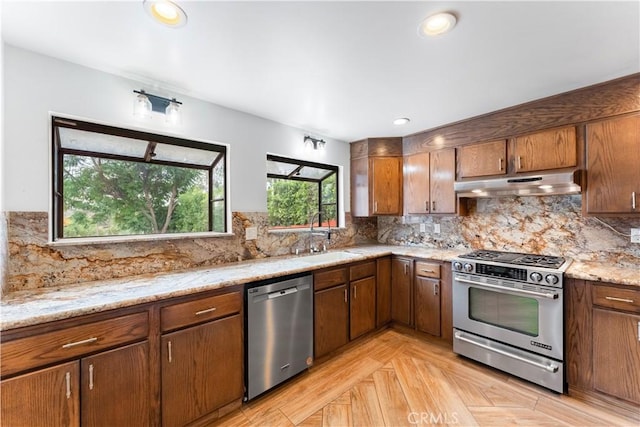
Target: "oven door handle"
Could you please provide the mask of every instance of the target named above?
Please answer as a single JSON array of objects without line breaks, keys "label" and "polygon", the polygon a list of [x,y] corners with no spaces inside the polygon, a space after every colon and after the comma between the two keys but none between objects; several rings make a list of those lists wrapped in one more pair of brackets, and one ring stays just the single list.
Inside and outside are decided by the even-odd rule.
[{"label": "oven door handle", "polygon": [[553,363],[548,365],[534,361],[506,351],[483,344],[465,336],[464,332],[458,331],[455,334],[455,338],[457,339],[482,348],[505,356],[531,365],[545,370],[552,373],[556,373],[559,369],[558,365]]},{"label": "oven door handle", "polygon": [[523,294],[546,298],[551,299],[557,299],[559,294],[549,292],[547,293],[514,288],[507,287],[496,285],[492,285],[461,278],[456,278],[453,280],[460,282],[471,284],[477,286],[494,290],[499,291],[507,292],[517,294]]}]

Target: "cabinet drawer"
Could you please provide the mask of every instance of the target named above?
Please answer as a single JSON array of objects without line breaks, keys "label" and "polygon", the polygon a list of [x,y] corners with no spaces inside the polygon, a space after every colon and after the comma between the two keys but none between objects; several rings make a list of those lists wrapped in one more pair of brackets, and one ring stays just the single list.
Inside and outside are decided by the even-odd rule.
[{"label": "cabinet drawer", "polygon": [[314,290],[316,291],[324,289],[341,284],[347,283],[347,268],[340,268],[319,272],[314,274]]},{"label": "cabinet drawer", "polygon": [[636,313],[640,313],[640,290],[628,289],[606,286],[596,286],[591,286],[592,292],[592,297],[593,305],[634,312]]},{"label": "cabinet drawer", "polygon": [[8,375],[28,369],[80,356],[100,350],[146,338],[149,334],[148,315],[147,311],[83,325],[65,328],[60,330],[32,336],[2,343],[1,348],[2,357],[1,362],[1,372],[2,376]]},{"label": "cabinet drawer", "polygon": [[415,266],[415,275],[418,276],[436,278],[440,278],[440,266],[439,264],[421,261],[416,261]]},{"label": "cabinet drawer", "polygon": [[376,272],[376,265],[375,261],[371,261],[373,262],[369,262],[352,266],[350,267],[349,272],[349,277],[350,281],[358,280],[366,277],[375,276]]},{"label": "cabinet drawer", "polygon": [[163,332],[180,328],[185,326],[219,318],[232,314],[241,312],[242,297],[240,292],[232,292],[224,294],[212,296],[182,303],[176,304],[162,308],[160,313],[161,321],[161,331]]}]

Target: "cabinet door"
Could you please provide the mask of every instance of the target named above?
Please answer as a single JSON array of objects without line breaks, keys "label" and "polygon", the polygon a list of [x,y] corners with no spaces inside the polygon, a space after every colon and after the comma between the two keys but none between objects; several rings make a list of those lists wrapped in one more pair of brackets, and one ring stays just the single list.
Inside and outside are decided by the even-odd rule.
[{"label": "cabinet door", "polygon": [[424,214],[430,212],[430,199],[429,152],[424,152],[411,155],[405,156],[403,160],[404,203],[404,214]]},{"label": "cabinet door", "polygon": [[397,322],[407,325],[413,325],[411,309],[412,295],[411,289],[413,269],[412,268],[412,259],[404,258],[392,258],[392,294],[391,298],[392,312],[392,319]]},{"label": "cabinet door", "polygon": [[587,168],[586,212],[591,213],[625,213],[640,212],[640,115],[634,115],[587,125]]},{"label": "cabinet door", "polygon": [[638,378],[640,371],[640,316],[607,310],[593,309],[593,352],[594,374],[594,386],[596,390],[636,403],[640,405],[640,382]]},{"label": "cabinet door", "polygon": [[380,327],[390,322],[391,320],[391,257],[385,257],[377,259],[376,285],[377,283],[376,296],[377,303],[376,310],[376,326]]},{"label": "cabinet door", "polygon": [[442,265],[441,271],[440,290],[440,301],[441,337],[445,340],[451,343],[453,342],[453,316],[452,293],[452,276],[451,263],[447,262]]},{"label": "cabinet door", "polygon": [[370,159],[370,194],[371,212],[375,215],[402,215],[402,157],[377,157]]},{"label": "cabinet door", "polygon": [[147,341],[109,351],[81,359],[81,387],[82,391],[81,408],[82,426],[145,426],[150,425],[151,409],[150,398],[149,346]]},{"label": "cabinet door", "polygon": [[79,362],[75,361],[26,374],[0,382],[1,392],[0,420],[4,426],[30,426],[37,427],[45,425],[80,426],[79,399]]},{"label": "cabinet door", "polygon": [[506,140],[499,140],[490,142],[467,145],[458,148],[458,174],[459,178],[466,178],[506,174]]},{"label": "cabinet door", "polygon": [[376,321],[376,279],[374,276],[354,281],[350,283],[350,339],[354,339],[366,333],[375,329]]},{"label": "cabinet door", "polygon": [[454,190],[455,172],[455,149],[452,148],[435,151],[430,153],[430,171],[431,175],[430,184],[431,206],[431,213],[456,213],[456,195]]},{"label": "cabinet door", "polygon": [[349,317],[349,309],[347,291],[347,284],[315,292],[314,297],[314,337],[315,357],[318,358],[348,343],[349,339],[349,329],[348,325]]},{"label": "cabinet door", "polygon": [[428,333],[435,336],[440,336],[440,281],[419,276],[415,276],[415,300],[414,304],[415,310],[415,321],[417,330]]},{"label": "cabinet door", "polygon": [[515,172],[524,172],[573,167],[577,165],[577,148],[575,127],[572,126],[563,128],[536,133],[515,138],[514,150]]},{"label": "cabinet door", "polygon": [[163,426],[183,426],[213,411],[222,406],[242,397],[243,393],[243,354],[242,317],[238,314],[232,316],[164,335],[161,339],[161,348],[162,422]]}]

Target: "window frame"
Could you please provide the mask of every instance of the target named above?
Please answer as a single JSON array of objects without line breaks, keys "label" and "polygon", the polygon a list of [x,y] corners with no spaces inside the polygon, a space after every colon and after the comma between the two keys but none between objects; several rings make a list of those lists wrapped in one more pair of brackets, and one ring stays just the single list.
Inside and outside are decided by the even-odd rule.
[{"label": "window frame", "polygon": [[[50,113],[50,122],[51,171],[50,180],[50,208],[51,214],[49,239],[51,243],[81,243],[148,240],[186,238],[194,236],[213,236],[222,235],[226,236],[231,234],[231,218],[229,194],[230,182],[229,163],[229,145],[173,136],[140,129],[122,127]],[[208,171],[208,231],[199,231],[174,233],[153,233],[98,236],[64,237],[64,177],[60,171],[64,162],[64,155],[73,155],[151,164]],[[60,128],[67,128],[125,138],[148,141],[144,158],[132,156],[104,153],[88,150],[81,150],[61,147]],[[205,150],[217,154],[214,161],[209,165],[163,160],[154,160],[153,150],[157,144]],[[213,200],[213,170],[221,165],[223,169],[224,231],[213,231],[213,203],[221,201],[220,197]]]},{"label": "window frame", "polygon": [[[317,183],[318,187],[318,201],[317,212],[320,212],[318,223],[322,225],[323,219],[323,206],[330,205],[335,205],[336,228],[340,228],[343,226],[340,208],[340,198],[341,194],[340,189],[340,177],[339,166],[304,160],[267,153],[266,162],[272,161],[297,165],[289,174],[276,174],[267,172],[267,178],[290,180]],[[336,188],[335,203],[327,204],[322,201],[322,182],[335,174],[336,184]],[[295,176],[303,167],[308,167],[330,171],[331,172],[320,178],[315,178]],[[290,228],[297,231],[301,230],[292,226],[275,227],[269,226],[269,231],[277,231],[286,230]]]}]

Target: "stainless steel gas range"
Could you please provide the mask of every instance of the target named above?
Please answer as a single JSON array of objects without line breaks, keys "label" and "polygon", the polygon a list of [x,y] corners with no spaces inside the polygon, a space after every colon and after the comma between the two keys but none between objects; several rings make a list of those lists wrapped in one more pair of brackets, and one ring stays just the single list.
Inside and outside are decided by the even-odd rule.
[{"label": "stainless steel gas range", "polygon": [[571,262],[561,257],[494,251],[475,251],[458,257],[452,261],[453,279],[453,302],[454,352],[515,375],[560,393],[565,390],[564,367],[564,341],[563,285],[564,273]]}]

